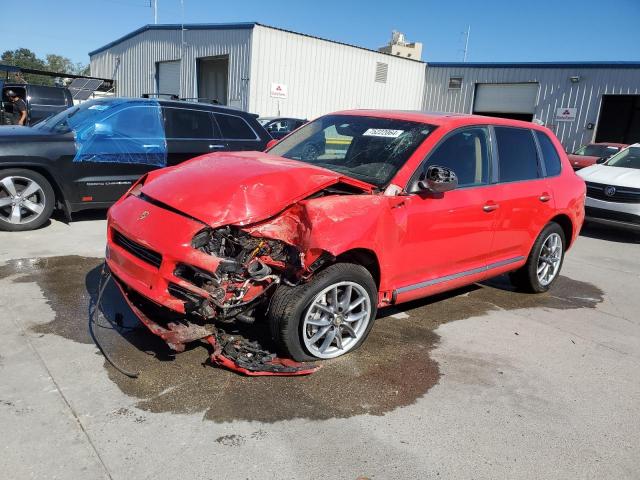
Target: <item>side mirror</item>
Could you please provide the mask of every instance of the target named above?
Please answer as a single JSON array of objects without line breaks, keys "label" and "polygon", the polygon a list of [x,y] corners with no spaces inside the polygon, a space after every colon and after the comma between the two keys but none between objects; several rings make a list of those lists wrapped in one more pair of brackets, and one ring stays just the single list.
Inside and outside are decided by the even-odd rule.
[{"label": "side mirror", "polygon": [[267,142],[266,149],[264,150],[268,150],[274,146],[278,143],[278,140],[276,139],[272,139]]},{"label": "side mirror", "polygon": [[438,166],[429,166],[426,172],[424,179],[418,182],[418,186],[421,190],[436,193],[443,193],[457,188],[458,184],[458,178],[454,171],[446,167]]},{"label": "side mirror", "polygon": [[113,130],[111,125],[103,123],[96,123],[94,128],[93,135],[98,136],[102,136],[106,137],[114,135],[113,134]]},{"label": "side mirror", "polygon": [[596,160],[596,164],[601,164],[605,163],[608,159],[610,157],[601,157]]}]

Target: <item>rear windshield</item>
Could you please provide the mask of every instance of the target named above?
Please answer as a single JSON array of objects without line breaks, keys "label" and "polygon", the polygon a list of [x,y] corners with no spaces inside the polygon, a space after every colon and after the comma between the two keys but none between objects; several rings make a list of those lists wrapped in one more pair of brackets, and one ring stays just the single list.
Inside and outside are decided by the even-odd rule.
[{"label": "rear windshield", "polygon": [[390,181],[418,147],[434,129],[434,126],[411,121],[361,116],[335,115],[327,115],[305,125],[284,139],[269,150],[270,154],[301,161],[334,171],[369,183],[382,188]]},{"label": "rear windshield", "polygon": [[619,147],[603,145],[598,145],[592,144],[590,145],[586,145],[582,147],[573,154],[578,155],[585,156],[604,157],[608,157],[618,152],[620,149]]},{"label": "rear windshield", "polygon": [[611,157],[606,163],[606,165],[610,166],[628,168],[640,169],[640,147],[628,147],[617,154]]}]

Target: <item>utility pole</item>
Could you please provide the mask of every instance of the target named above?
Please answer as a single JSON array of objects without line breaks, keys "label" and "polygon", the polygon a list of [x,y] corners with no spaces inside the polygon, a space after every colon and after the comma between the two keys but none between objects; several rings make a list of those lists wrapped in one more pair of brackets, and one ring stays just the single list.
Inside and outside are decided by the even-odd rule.
[{"label": "utility pole", "polygon": [[153,0],[154,18],[154,24],[157,24],[158,22],[158,0]]},{"label": "utility pole", "polygon": [[463,62],[466,62],[467,60],[468,48],[470,33],[470,25],[469,25],[466,32],[465,33],[465,44],[463,58]]}]

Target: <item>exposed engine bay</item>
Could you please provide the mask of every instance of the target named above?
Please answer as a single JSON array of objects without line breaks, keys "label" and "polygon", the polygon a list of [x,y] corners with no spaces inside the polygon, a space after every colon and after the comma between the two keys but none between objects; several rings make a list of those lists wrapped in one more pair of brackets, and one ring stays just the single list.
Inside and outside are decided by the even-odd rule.
[{"label": "exposed engine bay", "polygon": [[254,237],[238,228],[228,227],[201,230],[193,239],[192,247],[220,259],[220,263],[215,272],[206,272],[185,264],[179,264],[174,272],[176,276],[195,285],[209,294],[207,299],[195,298],[188,300],[185,304],[185,310],[206,319],[216,319],[220,321],[229,321],[235,318],[246,323],[253,323],[253,310],[261,301],[266,299],[266,294],[281,282],[292,285],[299,281],[299,272],[302,267],[300,253],[296,248],[278,240]]}]

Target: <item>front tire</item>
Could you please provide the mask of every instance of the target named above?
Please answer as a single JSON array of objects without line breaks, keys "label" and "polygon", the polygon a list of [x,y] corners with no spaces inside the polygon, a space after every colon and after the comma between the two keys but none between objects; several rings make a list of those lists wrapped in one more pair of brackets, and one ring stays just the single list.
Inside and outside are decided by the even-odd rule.
[{"label": "front tire", "polygon": [[0,171],[0,230],[9,231],[24,231],[37,229],[47,222],[53,212],[55,201],[55,195],[52,187],[45,177],[38,173],[27,169],[7,169]]},{"label": "front tire", "polygon": [[510,278],[513,284],[521,290],[532,293],[542,293],[548,291],[558,278],[563,262],[566,242],[563,229],[556,222],[549,222],[539,235],[535,242],[525,265],[518,270],[510,274]]},{"label": "front tire", "polygon": [[337,263],[320,272],[308,282],[294,287],[280,285],[272,298],[268,314],[272,336],[283,352],[298,361],[336,358],[356,349],[364,342],[372,328],[377,311],[377,289],[374,281],[367,269],[360,265],[345,263]]}]

